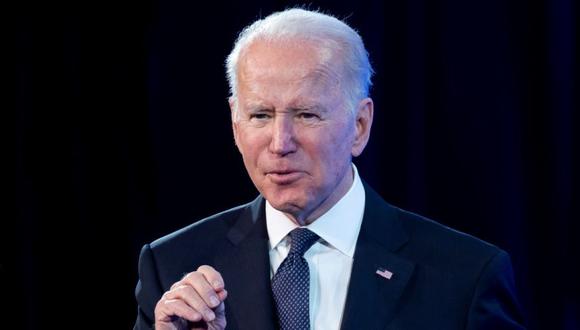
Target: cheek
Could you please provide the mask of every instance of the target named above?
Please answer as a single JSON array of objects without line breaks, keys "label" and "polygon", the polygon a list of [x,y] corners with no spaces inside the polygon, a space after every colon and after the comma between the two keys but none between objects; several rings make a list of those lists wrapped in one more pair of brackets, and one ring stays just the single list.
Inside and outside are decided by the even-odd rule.
[{"label": "cheek", "polygon": [[264,147],[264,135],[257,132],[244,130],[240,130],[238,137],[238,146],[242,155],[243,159],[247,166],[255,167],[259,156]]},{"label": "cheek", "polygon": [[328,131],[324,132],[326,134],[318,134],[311,137],[308,140],[310,159],[315,162],[315,165],[321,173],[319,174],[322,176],[334,176],[339,172],[341,172],[345,162],[347,162],[350,158],[351,152],[352,138],[353,134],[350,133],[344,125],[329,132]]},{"label": "cheek", "polygon": [[350,155],[350,150],[353,144],[354,138],[354,129],[346,123],[341,123],[340,125],[336,125],[333,129],[327,131],[322,137],[317,140],[324,141],[324,145],[320,148],[324,148],[326,152],[330,154],[330,157],[338,159],[345,156],[345,152]]}]

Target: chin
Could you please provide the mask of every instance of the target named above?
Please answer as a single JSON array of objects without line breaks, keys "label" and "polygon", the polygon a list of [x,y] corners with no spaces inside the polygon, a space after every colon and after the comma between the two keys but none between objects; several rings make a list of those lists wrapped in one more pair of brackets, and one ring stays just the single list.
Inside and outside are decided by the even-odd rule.
[{"label": "chin", "polygon": [[274,208],[285,213],[295,214],[301,212],[304,208],[303,206],[305,205],[304,200],[295,196],[284,196],[284,194],[280,192],[272,192],[272,193],[264,195],[265,197]]},{"label": "chin", "polygon": [[293,200],[268,199],[268,200],[273,207],[278,210],[286,213],[290,213],[293,214],[298,212],[302,209],[301,204],[300,202]]}]

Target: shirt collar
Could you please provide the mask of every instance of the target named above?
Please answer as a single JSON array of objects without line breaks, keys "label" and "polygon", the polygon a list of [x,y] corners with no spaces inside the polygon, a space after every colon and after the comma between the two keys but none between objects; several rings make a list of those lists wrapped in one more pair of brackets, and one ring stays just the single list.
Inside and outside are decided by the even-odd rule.
[{"label": "shirt collar", "polygon": [[[358,173],[356,166],[352,164],[354,181],[350,188],[344,196],[331,208],[325,213],[306,227],[315,233],[332,246],[344,254],[352,258],[354,254],[355,247],[363,217],[365,202],[365,191]],[[271,249],[274,249],[288,234],[291,231],[299,226],[290,219],[282,212],[272,207],[270,203],[266,199],[266,208],[265,206],[267,227]]]}]

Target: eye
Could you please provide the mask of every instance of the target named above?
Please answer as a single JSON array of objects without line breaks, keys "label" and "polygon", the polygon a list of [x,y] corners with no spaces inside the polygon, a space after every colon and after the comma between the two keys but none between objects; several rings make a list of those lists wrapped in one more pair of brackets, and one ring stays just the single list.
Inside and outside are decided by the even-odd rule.
[{"label": "eye", "polygon": [[317,114],[309,112],[300,112],[298,115],[299,118],[305,120],[310,121],[319,119],[319,117]]},{"label": "eye", "polygon": [[266,120],[271,118],[271,116],[269,114],[265,113],[254,113],[250,115],[250,119],[253,120],[257,120],[261,121]]}]

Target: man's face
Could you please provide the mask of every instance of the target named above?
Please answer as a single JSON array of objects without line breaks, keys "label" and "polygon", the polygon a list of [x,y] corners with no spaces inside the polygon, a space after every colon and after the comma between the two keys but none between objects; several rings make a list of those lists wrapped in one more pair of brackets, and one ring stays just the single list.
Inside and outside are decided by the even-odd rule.
[{"label": "man's face", "polygon": [[[242,155],[245,166],[253,182],[261,194],[277,209],[287,214],[298,224],[309,223],[324,213],[344,195],[352,183],[351,156],[360,154],[368,138],[369,122],[366,129],[360,125],[358,115],[353,116],[345,108],[345,100],[342,94],[338,65],[334,64],[331,68],[320,64],[317,48],[309,42],[301,41],[286,43],[268,43],[257,41],[251,45],[241,57],[238,68],[237,112],[232,115],[235,141]],[[372,101],[367,98],[363,112],[369,112],[372,120]]]}]

